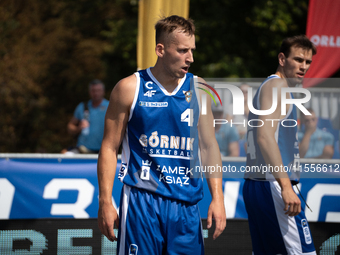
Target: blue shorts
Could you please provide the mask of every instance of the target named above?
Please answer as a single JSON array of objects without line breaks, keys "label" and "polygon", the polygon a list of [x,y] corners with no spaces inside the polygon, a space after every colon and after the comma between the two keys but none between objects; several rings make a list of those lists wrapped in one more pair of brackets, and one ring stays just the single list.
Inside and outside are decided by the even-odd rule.
[{"label": "blue shorts", "polygon": [[120,223],[118,237],[118,255],[147,255],[151,254],[155,255],[168,254],[192,254],[197,255],[204,254],[204,247],[201,221],[197,204],[193,205],[183,202],[166,198],[162,196],[140,189],[123,185],[120,209]]},{"label": "blue shorts", "polygon": [[284,209],[284,205],[281,194],[281,189],[279,185],[276,181],[256,181],[247,179],[244,184],[243,191],[243,195],[244,201],[248,215],[248,219],[252,242],[253,252],[254,255],[274,255],[278,254],[285,255],[301,254],[316,255],[315,249],[307,220],[303,210],[295,217],[286,215]]}]

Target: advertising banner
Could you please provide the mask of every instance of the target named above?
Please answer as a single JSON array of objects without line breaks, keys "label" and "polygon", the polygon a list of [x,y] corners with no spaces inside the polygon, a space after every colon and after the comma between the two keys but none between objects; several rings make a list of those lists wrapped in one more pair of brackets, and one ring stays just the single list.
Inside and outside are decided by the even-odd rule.
[{"label": "advertising banner", "polygon": [[[96,218],[98,209],[98,188],[96,166],[97,168],[97,159],[48,158],[0,158],[0,219],[25,219],[68,218],[79,219]],[[331,164],[303,163],[302,168],[301,181],[298,186],[302,196],[299,195],[308,220],[312,222],[340,222],[340,173],[339,164],[333,160]],[[242,192],[244,182],[243,175],[246,170],[244,159],[240,158],[232,161],[224,160],[220,171],[224,171],[223,186],[226,211],[228,219],[247,219],[247,214],[244,206]],[[206,179],[204,179],[204,198],[199,203],[201,218],[206,219],[211,198]],[[122,184],[117,177],[114,182],[113,200],[115,207],[119,206]],[[117,166],[117,173],[120,166],[120,160]],[[307,202],[311,210],[306,207]]]},{"label": "advertising banner", "polygon": [[[340,32],[339,19],[340,1],[330,0],[309,0],[309,6],[308,13],[306,34],[317,47],[317,53],[313,58],[313,63],[306,74],[305,78],[327,78],[334,74],[340,67]],[[304,87],[315,86],[318,81],[317,79],[313,80],[309,79],[304,82]]]}]

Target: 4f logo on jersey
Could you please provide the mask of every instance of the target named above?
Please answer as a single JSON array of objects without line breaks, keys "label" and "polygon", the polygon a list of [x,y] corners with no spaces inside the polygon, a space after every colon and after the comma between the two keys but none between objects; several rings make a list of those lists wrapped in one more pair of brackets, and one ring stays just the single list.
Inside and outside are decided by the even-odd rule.
[{"label": "4f logo on jersey", "polygon": [[145,94],[144,92],[144,96],[151,97],[156,93],[156,90],[152,90],[153,88],[152,84],[154,83],[150,81],[148,82],[146,82],[145,85],[146,88],[149,89]]},{"label": "4f logo on jersey", "polygon": [[151,97],[154,95],[155,95],[156,91],[157,90],[148,90],[145,94],[144,92],[144,96]]},{"label": "4f logo on jersey", "polygon": [[183,91],[183,93],[185,96],[186,101],[187,101],[189,104],[192,98],[192,91],[190,90],[188,91]]}]

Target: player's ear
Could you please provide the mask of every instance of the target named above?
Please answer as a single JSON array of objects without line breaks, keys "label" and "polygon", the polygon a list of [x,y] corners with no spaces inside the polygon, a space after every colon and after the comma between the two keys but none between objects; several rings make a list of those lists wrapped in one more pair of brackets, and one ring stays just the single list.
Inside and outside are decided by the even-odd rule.
[{"label": "player's ear", "polygon": [[158,43],[156,46],[155,51],[156,51],[156,55],[159,57],[163,57],[164,53],[164,45],[162,43]]},{"label": "player's ear", "polygon": [[285,64],[286,58],[284,54],[285,53],[280,52],[278,55],[278,59],[279,63],[280,66],[284,66]]}]

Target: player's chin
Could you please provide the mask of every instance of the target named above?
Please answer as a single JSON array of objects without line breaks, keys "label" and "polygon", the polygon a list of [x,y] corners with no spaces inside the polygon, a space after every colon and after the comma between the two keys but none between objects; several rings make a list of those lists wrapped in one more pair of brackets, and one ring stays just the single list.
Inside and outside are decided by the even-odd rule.
[{"label": "player's chin", "polygon": [[186,73],[182,72],[180,72],[177,74],[177,78],[181,79],[185,77]]},{"label": "player's chin", "polygon": [[303,78],[299,77],[294,77],[296,78],[291,78],[289,79],[290,83],[294,85],[295,86],[299,84],[302,84],[303,80]]}]

